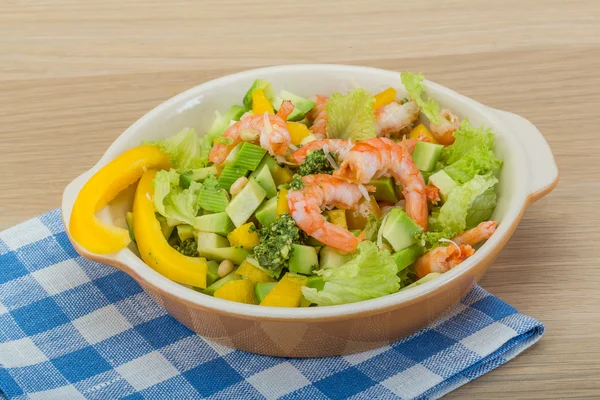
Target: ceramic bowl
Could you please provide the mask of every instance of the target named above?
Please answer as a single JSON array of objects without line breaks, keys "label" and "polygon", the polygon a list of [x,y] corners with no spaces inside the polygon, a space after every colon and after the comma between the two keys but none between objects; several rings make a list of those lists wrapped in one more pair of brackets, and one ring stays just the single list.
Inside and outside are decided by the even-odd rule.
[{"label": "ceramic bowl", "polygon": [[[309,357],[337,355],[363,351],[386,344],[420,329],[454,306],[484,274],[511,236],[528,206],[552,190],[558,181],[558,171],[548,144],[535,126],[520,116],[488,107],[435,83],[426,82],[427,94],[462,117],[468,117],[474,127],[484,124],[496,133],[496,153],[504,162],[497,187],[498,203],[492,218],[499,221],[498,230],[474,255],[455,268],[434,280],[411,289],[376,299],[346,305],[290,309],[240,304],[205,295],[167,279],[146,265],[129,247],[111,255],[91,254],[72,240],[76,250],[86,258],[118,268],[132,277],[176,319],[199,334],[218,343],[251,352],[276,356]],[[65,189],[62,204],[63,219],[67,228],[76,196],[87,180],[103,166],[123,152],[140,144],[142,140],[153,140],[173,135],[185,127],[195,127],[198,132],[205,132],[214,118],[216,109],[224,113],[231,104],[239,104],[248,88],[256,78],[268,78],[276,90],[285,89],[306,97],[315,93],[328,95],[333,92],[362,87],[374,93],[391,86],[397,88],[400,98],[405,94],[398,72],[355,66],[329,65],[286,65],[246,71],[201,84],[164,102],[133,124],[111,145],[95,166],[71,182]],[[100,212],[101,219],[125,227],[124,215],[131,203],[130,189]]]}]

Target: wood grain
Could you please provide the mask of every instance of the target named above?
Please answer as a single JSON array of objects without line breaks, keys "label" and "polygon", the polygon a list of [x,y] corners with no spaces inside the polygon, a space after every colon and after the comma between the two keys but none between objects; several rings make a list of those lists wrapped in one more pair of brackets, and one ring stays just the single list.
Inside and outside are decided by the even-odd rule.
[{"label": "wood grain", "polygon": [[265,65],[316,62],[356,64],[390,69],[423,71],[427,77],[493,107],[515,112],[531,120],[544,134],[553,149],[562,177],[556,190],[528,210],[518,230],[483,281],[484,287],[525,313],[545,322],[548,331],[539,343],[513,361],[450,394],[447,398],[600,398],[600,245],[600,150],[598,131],[600,118],[600,1],[510,0],[499,2],[440,0],[425,2],[300,1],[282,2],[227,0],[218,1],[98,0],[4,0],[0,8],[0,230],[60,205],[61,191],[69,181],[95,163],[108,145],[128,126],[149,109],[186,88],[227,73]]}]

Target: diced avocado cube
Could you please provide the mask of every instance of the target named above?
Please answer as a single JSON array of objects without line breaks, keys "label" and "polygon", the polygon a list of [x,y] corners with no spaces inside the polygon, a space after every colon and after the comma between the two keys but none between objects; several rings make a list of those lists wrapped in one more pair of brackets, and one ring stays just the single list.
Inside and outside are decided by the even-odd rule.
[{"label": "diced avocado cube", "polygon": [[219,289],[227,283],[231,282],[232,281],[242,279],[242,277],[232,272],[224,277],[215,281],[215,282],[208,286],[204,291],[205,294],[214,295],[215,291]]},{"label": "diced avocado cube", "polygon": [[342,253],[335,249],[331,247],[327,246],[323,246],[320,252],[320,269],[326,269],[337,268],[351,260],[351,255],[349,254]]},{"label": "diced avocado cube", "polygon": [[431,272],[422,278],[411,284],[399,290],[403,290],[407,289],[423,284],[436,278],[442,275],[442,273],[435,272]]},{"label": "diced avocado cube", "polygon": [[134,231],[133,218],[133,213],[131,212],[127,212],[126,215],[126,221],[128,228],[130,239],[134,242],[136,242]]},{"label": "diced avocado cube", "polygon": [[177,228],[177,233],[179,237],[179,238],[182,242],[195,236],[195,232],[194,228],[190,225],[178,225]]},{"label": "diced avocado cube", "polygon": [[358,237],[362,231],[359,229],[353,229],[355,230],[350,230],[351,233],[356,237]]},{"label": "diced avocado cube", "polygon": [[196,181],[201,182],[205,180],[209,175],[217,175],[217,169],[214,165],[209,167],[194,169],[185,172],[180,175],[180,186],[185,189],[189,187],[192,181]]},{"label": "diced avocado cube", "polygon": [[371,180],[368,184],[374,186],[376,190],[373,195],[377,201],[383,201],[392,203],[396,203],[400,200],[397,195],[396,186],[392,178],[382,177],[384,178],[380,178]]},{"label": "diced avocado cube", "polygon": [[266,296],[270,293],[278,282],[260,282],[255,284],[255,295],[258,301],[258,303],[262,302]]},{"label": "diced avocado cube", "polygon": [[305,275],[312,275],[314,270],[318,268],[318,261],[317,252],[314,247],[295,244],[292,244],[292,252],[289,261],[288,268],[290,272],[294,272]]},{"label": "diced avocado cube", "polygon": [[239,143],[232,149],[226,158],[224,162],[224,164],[233,164],[235,160],[240,152],[244,143]]},{"label": "diced avocado cube", "polygon": [[234,197],[226,208],[225,211],[229,216],[237,228],[240,226],[248,221],[248,220],[260,205],[266,196],[266,192],[260,184],[259,185],[253,177],[248,182],[244,188]]},{"label": "diced avocado cube", "polygon": [[243,103],[246,110],[251,110],[253,101],[252,96],[253,92],[258,89],[263,89],[266,97],[271,101],[275,98],[275,94],[269,81],[265,79],[256,79],[252,85],[246,93],[243,99]]},{"label": "diced avocado cube", "polygon": [[389,213],[383,227],[383,236],[396,252],[404,249],[416,243],[415,233],[422,231],[421,229],[404,211],[399,208],[393,208]]},{"label": "diced avocado cube", "polygon": [[237,167],[246,169],[252,171],[256,169],[266,154],[267,150],[261,147],[251,143],[243,142],[240,149],[236,155],[233,161],[233,165]]},{"label": "diced avocado cube", "polygon": [[198,250],[209,248],[217,248],[228,247],[230,246],[229,242],[226,238],[215,233],[209,232],[197,232],[197,238]]},{"label": "diced avocado cube", "polygon": [[436,164],[439,159],[442,150],[444,146],[442,145],[419,141],[416,146],[412,156],[413,160],[415,164],[420,170],[425,171],[431,171],[435,168]]},{"label": "diced avocado cube", "polygon": [[325,245],[313,237],[311,236],[309,236],[306,241],[305,243],[308,245],[315,247],[321,247]]},{"label": "diced avocado cube", "polygon": [[322,290],[324,287],[324,281],[322,276],[310,276],[307,281],[306,286],[310,288],[314,288],[318,291]]},{"label": "diced avocado cube", "polygon": [[241,248],[237,247],[222,247],[220,248],[207,248],[199,249],[199,255],[208,259],[211,259],[220,262],[224,260],[231,260],[234,264],[239,265],[245,260],[249,253],[245,250]]},{"label": "diced avocado cube", "polygon": [[265,164],[266,165],[268,166],[270,172],[272,173],[273,169],[278,166],[278,165],[277,161],[271,156],[272,155],[266,154],[261,161],[257,167],[252,173],[249,177],[255,177]]},{"label": "diced avocado cube", "polygon": [[277,219],[277,197],[273,197],[267,201],[262,204],[257,210],[255,214],[256,218],[262,226],[268,225],[273,222]]},{"label": "diced avocado cube", "polygon": [[392,255],[396,263],[398,268],[398,273],[414,263],[423,253],[423,248],[417,243],[414,244],[402,250],[393,254]]},{"label": "diced avocado cube", "polygon": [[169,224],[166,218],[156,213],[157,220],[158,220],[161,227],[161,230],[165,239],[169,240],[174,229],[176,224]]},{"label": "diced avocado cube", "polygon": [[299,121],[315,106],[315,102],[308,99],[296,95],[288,91],[282,90],[277,97],[272,100],[273,105],[275,110],[279,110],[281,103],[285,100],[290,100],[294,105],[294,109],[287,119],[289,121]]},{"label": "diced avocado cube", "polygon": [[263,165],[260,170],[261,171],[257,170],[258,173],[253,177],[263,188],[266,192],[266,197],[270,199],[277,195],[277,189],[275,183],[267,165]]},{"label": "diced avocado cube", "polygon": [[442,202],[446,202],[451,191],[459,185],[444,171],[442,170],[437,172],[429,177],[429,184],[436,186],[439,189]]},{"label": "diced avocado cube", "polygon": [[238,121],[245,111],[246,111],[244,107],[237,105],[233,105],[224,115],[217,117],[210,128],[207,133],[208,136],[213,137],[220,135],[229,127],[230,121]]},{"label": "diced avocado cube", "polygon": [[219,263],[213,260],[211,260],[207,262],[208,269],[207,270],[207,285],[209,286],[211,285],[219,279],[218,273],[218,269]]},{"label": "diced avocado cube", "polygon": [[203,232],[210,232],[215,233],[219,235],[225,236],[235,228],[235,226],[226,212],[217,213],[204,215],[196,217],[194,226],[196,230]]}]

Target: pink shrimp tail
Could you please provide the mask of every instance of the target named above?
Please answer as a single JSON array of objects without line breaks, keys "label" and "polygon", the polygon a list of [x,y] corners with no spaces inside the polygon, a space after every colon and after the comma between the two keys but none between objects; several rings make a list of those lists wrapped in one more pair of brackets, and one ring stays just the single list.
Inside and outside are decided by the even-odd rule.
[{"label": "pink shrimp tail", "polygon": [[280,117],[283,121],[286,121],[288,117],[293,111],[295,107],[293,103],[289,100],[284,100],[286,101],[283,101],[276,115]]}]

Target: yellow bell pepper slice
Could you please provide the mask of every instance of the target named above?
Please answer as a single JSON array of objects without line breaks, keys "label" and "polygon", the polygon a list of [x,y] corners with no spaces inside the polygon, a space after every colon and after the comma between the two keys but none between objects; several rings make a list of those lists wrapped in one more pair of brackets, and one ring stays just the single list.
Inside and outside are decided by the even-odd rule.
[{"label": "yellow bell pepper slice", "polygon": [[270,277],[267,273],[246,260],[244,260],[236,270],[236,274],[246,277],[249,280],[256,283],[269,282],[274,282],[275,280]]},{"label": "yellow bell pepper slice", "polygon": [[277,215],[279,216],[286,213],[289,213],[288,203],[287,198],[288,190],[284,188],[281,188],[277,195],[277,205],[276,209],[277,211]]},{"label": "yellow bell pepper slice", "polygon": [[412,139],[417,139],[422,136],[426,137],[430,139],[429,141],[430,143],[439,144],[438,142],[433,135],[426,126],[422,124],[419,124],[413,128],[408,136]]},{"label": "yellow bell pepper slice", "polygon": [[152,200],[153,190],[153,180],[157,172],[156,170],[148,170],[141,178],[135,194],[133,207],[134,225],[134,231],[139,251],[144,262],[164,276],[176,282],[200,288],[206,288],[206,283],[208,267],[206,259],[201,257],[189,257],[180,253],[170,246],[163,235],[159,221],[156,219],[154,205]]},{"label": "yellow bell pepper slice", "polygon": [[292,144],[297,146],[301,143],[304,138],[308,137],[311,133],[307,126],[301,123],[295,122],[286,122],[287,128],[290,134]]},{"label": "yellow bell pepper slice", "polygon": [[270,101],[267,97],[262,89],[256,89],[252,94],[252,112],[255,114],[263,114],[266,112],[270,114],[274,114],[274,109]]},{"label": "yellow bell pepper slice", "polygon": [[227,235],[227,239],[228,239],[232,247],[242,247],[246,250],[250,250],[259,243],[259,237],[253,222],[249,222],[235,229]]},{"label": "yellow bell pepper slice", "polygon": [[329,222],[330,222],[335,225],[339,226],[345,229],[349,229],[348,228],[346,217],[346,210],[340,209],[336,209],[332,210],[326,211],[326,215],[330,216],[329,217]]},{"label": "yellow bell pepper slice", "polygon": [[396,90],[391,87],[379,93],[374,96],[375,100],[372,106],[374,110],[391,103],[396,100]]},{"label": "yellow bell pepper slice", "polygon": [[263,300],[260,304],[260,306],[291,307],[298,307],[303,297],[301,289],[307,282],[307,277],[290,273],[286,273],[286,275],[277,283],[273,289]]},{"label": "yellow bell pepper slice", "polygon": [[257,302],[254,291],[254,282],[241,279],[243,280],[235,280],[227,283],[217,290],[215,291],[214,296],[215,297],[236,302],[251,304],[257,304]]},{"label": "yellow bell pepper slice", "polygon": [[127,151],[110,162],[93,175],[80,191],[74,203],[69,225],[69,230],[72,237],[77,243],[92,253],[101,254],[111,253],[125,248],[130,242],[128,230],[109,225],[101,221],[95,216],[96,212],[104,207],[122,191],[141,177],[145,170],[153,168],[166,169],[170,168],[169,156],[163,153],[156,146],[144,145]]}]

